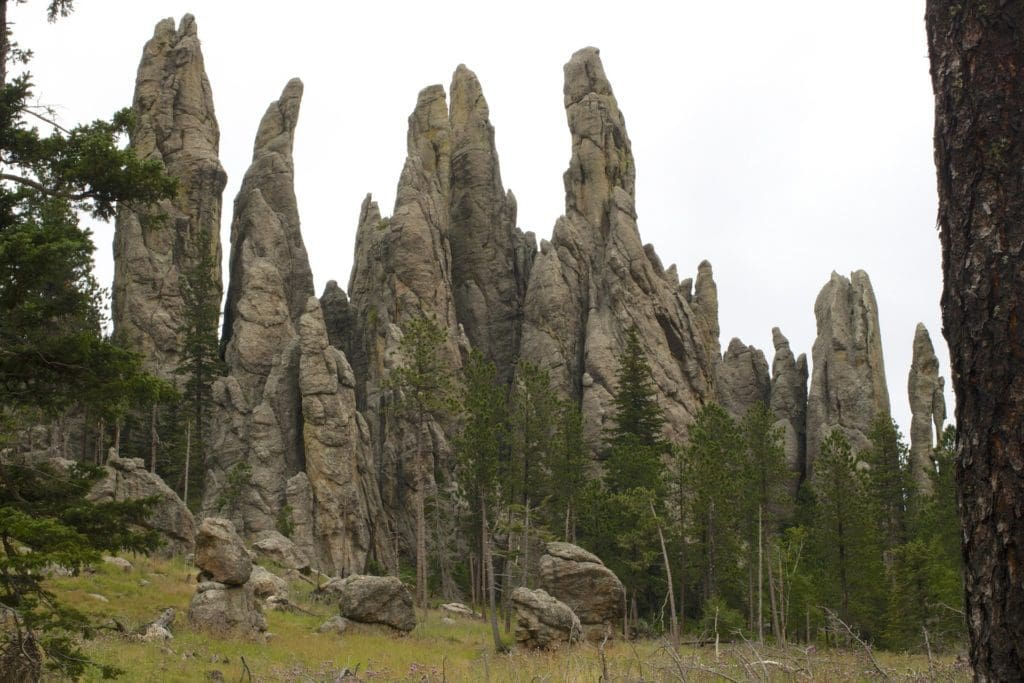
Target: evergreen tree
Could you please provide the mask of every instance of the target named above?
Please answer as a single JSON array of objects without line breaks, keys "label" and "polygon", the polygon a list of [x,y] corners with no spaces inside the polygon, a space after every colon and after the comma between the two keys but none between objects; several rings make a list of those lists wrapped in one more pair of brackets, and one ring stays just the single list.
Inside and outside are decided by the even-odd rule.
[{"label": "evergreen tree", "polygon": [[[0,599],[14,625],[0,633],[0,672],[7,679],[37,679],[43,666],[62,676],[79,677],[88,666],[97,666],[103,676],[114,676],[118,670],[92,662],[78,648],[77,637],[91,635],[96,625],[80,613],[57,601],[45,585],[44,567],[56,565],[75,570],[99,559],[100,552],[127,549],[145,552],[155,547],[156,536],[131,530],[147,515],[148,501],[93,504],[85,496],[102,472],[79,464],[63,472],[46,465],[18,459],[7,446],[17,438],[14,430],[32,420],[51,418],[75,407],[115,421],[135,401],[156,397],[171,388],[143,373],[138,356],[114,345],[101,334],[103,293],[92,274],[93,244],[90,231],[79,223],[81,214],[108,221],[120,202],[150,202],[173,195],[175,184],[158,163],[143,161],[117,143],[130,126],[131,112],[121,110],[111,119],[65,129],[34,105],[30,78],[25,74],[8,81],[6,68],[11,61],[26,61],[30,53],[12,44],[6,18],[7,0],[0,2],[0,209]],[[46,6],[51,21],[72,9],[71,0],[54,0]],[[45,120],[53,131],[45,135],[28,123]]]},{"label": "evergreen tree", "polygon": [[814,465],[814,487],[815,499],[813,536],[814,558],[820,577],[818,584],[823,606],[836,609],[842,619],[860,630],[868,637],[878,634],[885,608],[885,574],[881,559],[881,547],[864,484],[864,476],[857,470],[857,461],[845,436],[839,428],[835,428],[822,442],[820,454]]},{"label": "evergreen tree", "polygon": [[619,361],[616,392],[612,402],[614,410],[607,436],[610,448],[605,464],[605,484],[610,492],[619,493],[643,487],[661,496],[663,485],[662,472],[663,468],[662,457],[668,453],[670,446],[663,437],[664,415],[656,399],[656,391],[649,366],[636,329],[632,326],[627,333],[625,346]]},{"label": "evergreen tree", "polygon": [[455,446],[461,475],[460,479],[467,493],[479,524],[478,546],[481,550],[481,565],[487,573],[486,586],[489,602],[489,613],[495,647],[498,651],[505,650],[498,631],[490,525],[491,513],[499,504],[499,473],[503,449],[509,437],[504,388],[500,382],[494,364],[486,360],[478,350],[473,350],[464,368],[465,394],[463,404],[464,426]]},{"label": "evergreen tree", "polygon": [[549,529],[563,531],[563,537],[566,541],[575,543],[580,496],[588,480],[588,470],[590,463],[589,451],[583,436],[583,420],[580,406],[571,401],[559,401],[556,412],[557,427],[548,464],[548,492],[545,497]]},{"label": "evergreen tree", "polygon": [[181,481],[183,499],[188,503],[186,494],[191,484],[201,485],[204,480],[213,383],[224,371],[225,367],[219,353],[218,327],[220,314],[219,290],[214,276],[216,265],[213,246],[209,234],[204,231],[197,231],[193,247],[200,258],[185,274],[182,292],[184,307],[183,327],[180,331],[183,337],[181,360],[177,373],[185,378],[183,394],[185,418],[186,444],[183,457],[176,458],[176,473]]},{"label": "evergreen tree", "polygon": [[526,506],[531,498],[536,504],[547,488],[546,475],[554,456],[555,439],[559,415],[559,402],[551,387],[549,374],[531,363],[523,361],[518,365],[515,383],[513,387],[510,412],[512,456],[509,462],[511,469],[507,477],[510,499]]},{"label": "evergreen tree", "polygon": [[394,406],[397,413],[408,420],[414,430],[416,448],[414,468],[414,478],[416,529],[417,604],[425,609],[428,592],[428,565],[426,533],[426,496],[429,479],[427,469],[427,444],[432,441],[427,431],[429,422],[443,419],[453,413],[454,381],[441,355],[447,335],[434,318],[421,317],[408,321],[402,330],[403,336],[400,344],[401,364],[393,370],[387,380],[387,386],[396,392]]},{"label": "evergreen tree", "polygon": [[911,479],[908,463],[908,448],[896,424],[888,415],[880,414],[872,421],[868,435],[871,444],[860,455],[860,459],[867,464],[866,472],[866,492],[874,511],[880,537],[886,551],[895,548],[907,540],[907,519],[911,490]]}]

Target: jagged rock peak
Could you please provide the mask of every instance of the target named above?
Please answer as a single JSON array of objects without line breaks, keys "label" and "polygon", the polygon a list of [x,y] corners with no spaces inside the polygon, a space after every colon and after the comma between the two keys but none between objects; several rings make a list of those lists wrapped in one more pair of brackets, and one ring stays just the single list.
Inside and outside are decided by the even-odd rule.
[{"label": "jagged rock peak", "polygon": [[806,466],[807,392],[808,371],[806,355],[802,354],[795,359],[788,340],[776,326],[772,331],[775,354],[772,364],[772,377],[769,407],[776,419],[776,426],[783,428],[783,444],[786,463],[790,473],[789,488],[794,500],[799,483],[803,480]]},{"label": "jagged rock peak", "polygon": [[859,270],[852,273],[849,279],[833,272],[830,281],[823,287],[815,302],[817,336],[812,349],[813,371],[808,397],[807,452],[808,467],[812,469],[822,441],[834,427],[842,427],[855,453],[866,447],[871,423],[879,414],[890,416],[890,404],[884,368],[877,302],[867,273]]},{"label": "jagged rock peak", "polygon": [[763,352],[755,347],[746,345],[739,338],[733,338],[728,346],[718,370],[718,390],[720,403],[735,419],[740,420],[758,401],[768,407],[770,398],[771,384],[767,361]]},{"label": "jagged rock peak", "polygon": [[223,339],[225,343],[230,341],[245,278],[245,271],[257,259],[266,259],[277,269],[283,282],[288,315],[293,325],[298,322],[309,296],[313,294],[313,280],[308,257],[301,233],[300,222],[294,188],[294,167],[292,151],[303,88],[300,79],[292,79],[285,86],[279,99],[271,103],[261,120],[255,140],[252,162],[244,177],[235,203],[231,232],[230,282],[225,306]]},{"label": "jagged rock peak", "polygon": [[575,212],[581,214],[593,229],[607,229],[607,208],[614,195],[613,188],[620,188],[629,198],[616,199],[620,204],[629,205],[627,212],[632,212],[632,200],[635,190],[635,167],[624,119],[604,72],[597,48],[588,47],[576,52],[564,68],[564,99],[569,127],[573,139],[570,166],[563,176],[566,192],[566,215],[571,217]]},{"label": "jagged rock peak", "polygon": [[495,363],[503,380],[511,383],[521,333],[521,307],[535,250],[516,225],[517,205],[513,194],[504,190],[487,103],[476,75],[461,64],[453,75],[450,91],[451,156],[450,197],[450,238],[454,302],[457,316],[473,346]]},{"label": "jagged rock peak", "polygon": [[[219,130],[194,18],[186,14],[176,31],[172,18],[157,23],[153,36],[147,43],[138,69],[133,104],[135,122],[130,134],[130,145],[140,158],[162,162],[169,174],[179,180],[179,196],[148,207],[120,205],[115,228],[112,315],[116,337],[142,354],[145,367],[159,376],[172,380],[180,361],[184,307],[181,291],[183,277],[204,257],[201,248],[209,249],[214,290],[210,295],[219,304],[222,293],[220,231],[222,193],[228,179],[218,159]],[[164,221],[160,230],[149,229],[159,219]]]},{"label": "jagged rock peak", "polygon": [[342,351],[347,355],[350,355],[350,341],[352,321],[352,316],[350,303],[345,291],[341,289],[335,280],[331,280],[326,283],[325,288],[320,298],[320,305],[322,309],[330,344]]},{"label": "jagged rock peak", "polygon": [[910,443],[909,457],[913,476],[920,490],[926,493],[932,491],[932,482],[928,473],[933,470],[932,451],[941,435],[946,413],[944,390],[944,380],[939,374],[939,362],[926,327],[921,323],[917,324],[913,344],[912,361],[908,379],[908,391],[911,410]]}]

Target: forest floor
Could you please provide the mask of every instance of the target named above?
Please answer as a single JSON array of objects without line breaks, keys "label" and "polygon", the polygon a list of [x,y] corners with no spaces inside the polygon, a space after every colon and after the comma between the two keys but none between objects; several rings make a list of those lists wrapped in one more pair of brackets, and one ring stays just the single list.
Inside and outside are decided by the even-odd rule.
[{"label": "forest floor", "polygon": [[[107,563],[80,577],[53,578],[51,584],[59,598],[103,619],[113,618],[130,631],[153,620],[167,607],[175,608],[174,639],[166,643],[138,642],[109,630],[83,646],[88,655],[126,670],[122,680],[169,683],[212,680],[257,682],[412,681],[736,681],[759,680],[784,681],[964,681],[971,679],[969,667],[953,655],[910,654],[802,647],[763,647],[744,642],[701,647],[684,645],[677,651],[662,640],[610,641],[603,648],[589,644],[551,653],[513,651],[509,654],[495,654],[488,624],[475,620],[443,621],[439,609],[417,614],[420,622],[408,636],[391,635],[371,628],[353,626],[342,635],[315,633],[318,626],[338,611],[311,599],[312,586],[300,581],[291,585],[290,600],[308,613],[265,611],[271,636],[266,644],[217,639],[191,629],[187,619],[188,604],[195,588],[195,569],[179,561],[129,556],[134,568],[127,572]],[[513,634],[502,632],[507,643],[512,644]],[[341,678],[344,671],[355,672],[355,677]]]}]

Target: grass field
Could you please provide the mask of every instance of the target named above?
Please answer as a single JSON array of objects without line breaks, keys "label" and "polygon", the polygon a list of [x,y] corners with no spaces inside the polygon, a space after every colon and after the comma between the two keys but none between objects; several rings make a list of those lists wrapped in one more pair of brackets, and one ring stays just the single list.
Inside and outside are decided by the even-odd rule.
[{"label": "grass field", "polygon": [[[698,647],[684,646],[677,652],[660,641],[609,642],[602,653],[596,645],[584,645],[554,653],[517,652],[495,655],[488,625],[467,619],[445,624],[438,610],[419,615],[419,626],[408,636],[391,635],[371,628],[350,628],[344,635],[318,634],[314,630],[335,611],[328,605],[310,600],[311,586],[300,581],[291,585],[291,600],[313,614],[266,612],[271,636],[266,644],[220,640],[192,630],[187,621],[187,607],[195,586],[195,570],[179,562],[129,557],[135,567],[128,573],[109,565],[98,566],[96,573],[52,580],[60,597],[97,616],[115,618],[130,630],[154,619],[166,606],[177,609],[173,640],[165,644],[138,642],[112,632],[85,644],[87,654],[126,670],[123,680],[167,683],[211,680],[331,682],[338,680],[407,681],[599,681],[606,670],[608,679],[616,681],[745,680],[814,681],[856,681],[860,680],[943,681],[970,680],[970,671],[952,656],[875,653],[876,666],[865,651],[759,648],[747,642],[722,645],[716,658],[715,646]],[[339,679],[345,669],[356,673],[357,678]],[[509,645],[513,635],[502,633]]]}]

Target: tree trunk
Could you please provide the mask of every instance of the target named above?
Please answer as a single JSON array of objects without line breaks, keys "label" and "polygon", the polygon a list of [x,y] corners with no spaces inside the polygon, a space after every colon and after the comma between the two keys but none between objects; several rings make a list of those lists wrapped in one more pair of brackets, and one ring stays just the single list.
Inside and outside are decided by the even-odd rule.
[{"label": "tree trunk", "polygon": [[157,447],[158,442],[157,423],[157,405],[154,403],[151,408],[150,423],[150,471],[154,474],[156,471]]},{"label": "tree trunk", "polygon": [[970,639],[970,657],[977,680],[1024,680],[1024,488],[1021,484],[1024,451],[1024,274],[1019,257],[1024,235],[1024,139],[1020,126],[1024,105],[1024,3],[927,0],[926,20],[935,104],[935,153],[939,199],[938,224],[943,255],[943,331],[949,345],[956,405],[957,446],[956,475],[964,543],[965,611]]},{"label": "tree trunk", "polygon": [[496,652],[504,652],[505,648],[501,640],[498,624],[498,616],[496,607],[495,582],[493,559],[491,551],[488,526],[486,504],[481,496],[481,534],[484,557],[484,566],[481,570],[487,572],[487,587],[489,607],[489,619]]},{"label": "tree trunk", "polygon": [[770,608],[773,634],[776,636],[776,642],[780,644],[781,640],[779,635],[780,627],[777,606],[776,592],[771,559],[770,545],[769,547],[768,558],[768,578],[770,601]]},{"label": "tree trunk", "polygon": [[757,591],[758,595],[757,600],[758,604],[757,609],[757,623],[758,643],[764,645],[763,621],[763,540],[762,509],[759,505],[758,516],[758,570]]},{"label": "tree trunk", "polygon": [[191,422],[187,420],[186,427],[186,444],[184,468],[184,478],[182,499],[186,507],[188,506],[189,482],[189,474],[191,447]]},{"label": "tree trunk", "polygon": [[428,589],[427,584],[427,556],[425,507],[426,469],[424,461],[425,460],[422,443],[422,431],[423,425],[421,421],[417,428],[417,463],[415,507],[416,541],[416,580],[417,606],[426,610]]},{"label": "tree trunk", "polygon": [[668,601],[670,608],[670,623],[672,643],[674,648],[678,649],[680,645],[680,638],[675,604],[674,587],[669,558],[665,541],[661,526],[659,522],[652,502],[649,501],[650,508],[652,515],[655,519],[658,531],[659,539],[665,568],[668,591]]}]

